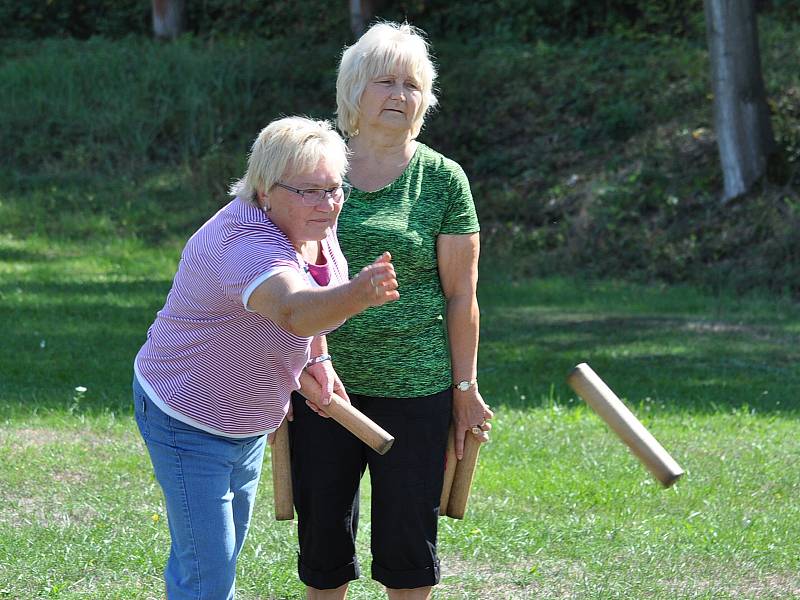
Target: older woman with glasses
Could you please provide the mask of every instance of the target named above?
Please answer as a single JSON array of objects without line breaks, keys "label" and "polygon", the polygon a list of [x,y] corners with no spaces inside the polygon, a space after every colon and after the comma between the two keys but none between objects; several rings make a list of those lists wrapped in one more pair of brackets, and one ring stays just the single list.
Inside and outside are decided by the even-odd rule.
[{"label": "older woman with glasses", "polygon": [[479,248],[479,227],[467,177],[458,164],[416,140],[428,110],[436,101],[433,91],[435,72],[425,39],[412,25],[376,24],[342,54],[337,83],[338,127],[349,137],[351,196],[341,215],[339,233],[345,254],[352,265],[384,248],[391,249],[402,296],[398,302],[362,312],[329,336],[330,351],[353,404],[396,437],[393,449],[379,457],[342,430],[295,402],[295,416],[290,428],[300,549],[298,570],[310,598],[345,598],[349,581],[360,576],[355,551],[359,480],[368,466],[372,485],[372,577],[386,586],[388,598],[428,598],[441,577],[436,547],[439,500],[442,488],[448,430],[453,422],[457,457],[462,458],[465,434],[486,442],[492,413],[477,390],[479,316],[476,294]]},{"label": "older woman with glasses", "polygon": [[384,254],[348,281],[347,265],[336,238],[337,219],[351,187],[342,180],[348,166],[346,145],[328,122],[292,117],[275,121],[263,129],[253,145],[246,174],[232,189],[234,199],[203,225],[187,242],[165,306],[159,311],[134,362],[134,402],[137,422],[165,497],[172,546],[164,574],[168,599],[228,600],[233,598],[236,564],[249,525],[267,437],[291,411],[290,394],[299,387],[299,375],[304,368],[322,385],[324,406],[333,391],[346,395],[328,357],[325,334],[356,313],[398,299],[397,284],[389,254]]}]

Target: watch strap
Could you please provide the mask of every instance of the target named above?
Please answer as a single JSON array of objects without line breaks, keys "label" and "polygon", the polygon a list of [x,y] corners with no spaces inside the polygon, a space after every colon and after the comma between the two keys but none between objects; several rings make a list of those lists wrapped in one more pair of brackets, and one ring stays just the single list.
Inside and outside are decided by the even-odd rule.
[{"label": "watch strap", "polygon": [[321,362],[328,361],[332,360],[332,358],[329,354],[325,353],[311,359],[307,362],[306,367],[321,363]]}]

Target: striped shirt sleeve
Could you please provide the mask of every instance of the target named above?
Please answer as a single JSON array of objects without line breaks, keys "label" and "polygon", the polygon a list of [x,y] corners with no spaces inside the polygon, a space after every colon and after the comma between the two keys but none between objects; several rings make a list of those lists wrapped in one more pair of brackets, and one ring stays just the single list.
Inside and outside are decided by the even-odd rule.
[{"label": "striped shirt sleeve", "polygon": [[291,271],[301,273],[301,269],[295,250],[281,236],[269,231],[250,231],[237,236],[222,248],[219,272],[219,280],[225,294],[234,301],[242,304],[246,309],[250,296],[256,288],[270,277],[281,272]]}]

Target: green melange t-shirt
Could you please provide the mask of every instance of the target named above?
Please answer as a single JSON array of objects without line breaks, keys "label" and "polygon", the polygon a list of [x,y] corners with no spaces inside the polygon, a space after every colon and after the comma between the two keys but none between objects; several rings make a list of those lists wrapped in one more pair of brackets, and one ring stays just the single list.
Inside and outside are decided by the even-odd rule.
[{"label": "green melange t-shirt", "polygon": [[348,261],[351,278],[387,249],[392,255],[399,285],[400,299],[387,305],[371,308],[351,318],[341,327],[326,337],[336,370],[348,391],[365,395],[395,397],[412,397],[433,394],[452,385],[450,355],[447,343],[445,300],[438,276],[436,242],[438,234],[471,234],[480,230],[468,180],[461,166],[419,142],[413,157],[400,177],[384,188],[371,193],[354,189],[343,207],[338,224],[338,236],[342,250]]}]

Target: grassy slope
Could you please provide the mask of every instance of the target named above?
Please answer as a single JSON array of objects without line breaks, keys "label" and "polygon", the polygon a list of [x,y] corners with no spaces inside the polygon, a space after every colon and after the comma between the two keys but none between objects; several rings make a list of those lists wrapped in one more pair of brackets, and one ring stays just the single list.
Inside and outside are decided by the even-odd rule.
[{"label": "grassy slope", "polygon": [[[471,179],[484,227],[484,245],[494,252],[523,256],[528,273],[580,273],[671,282],[690,281],[708,286],[797,293],[800,204],[797,194],[800,99],[800,81],[791,61],[799,38],[797,24],[761,17],[764,72],[774,113],[772,121],[785,155],[764,184],[744,201],[721,208],[717,199],[721,183],[712,124],[707,57],[703,41],[620,33],[567,42],[522,43],[478,38],[463,42],[433,39],[440,72],[440,107],[429,117],[422,139],[462,163]],[[241,175],[247,147],[258,129],[276,115],[292,113],[332,116],[337,41],[297,48],[281,40],[185,40],[168,46],[130,38],[114,42],[51,40],[41,44],[9,43],[0,66],[0,151],[8,159],[0,168],[0,187],[12,198],[0,199],[0,228],[19,236],[34,231],[47,235],[135,234],[151,242],[182,235],[221,202],[228,182]],[[30,219],[29,204],[46,210],[47,217]]]}]

